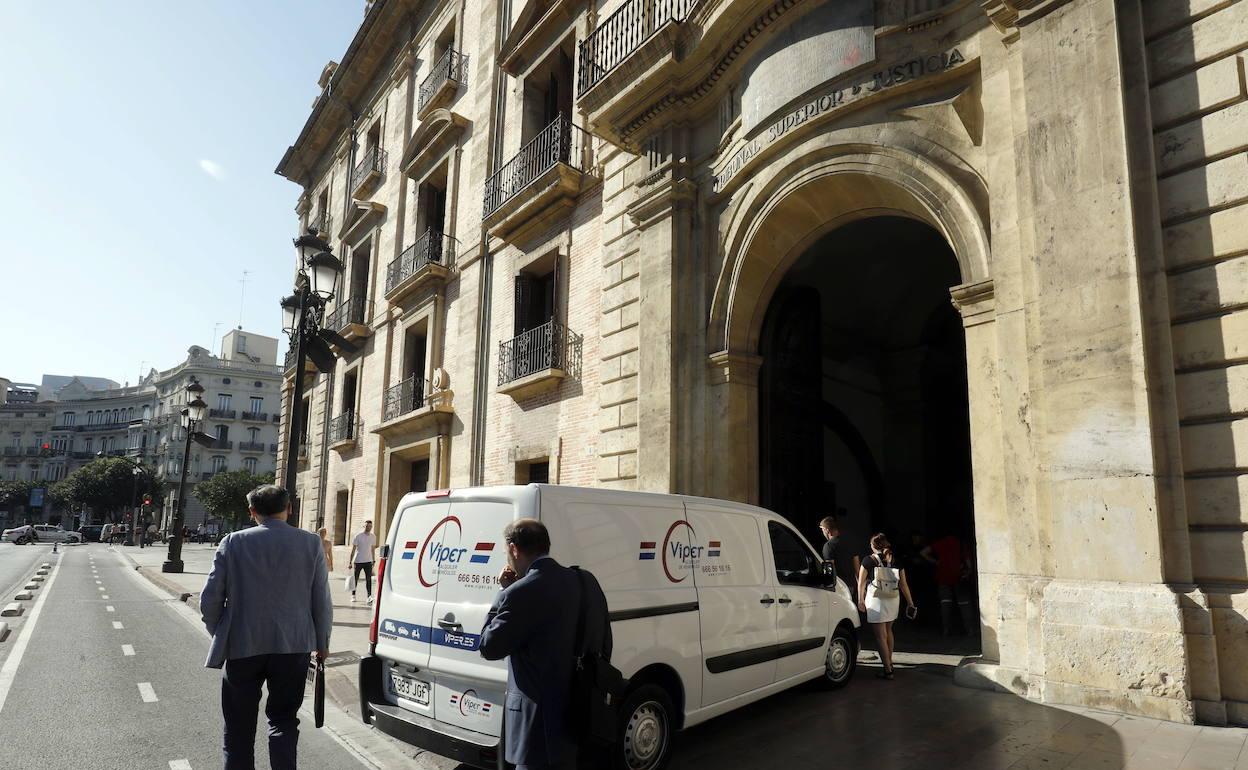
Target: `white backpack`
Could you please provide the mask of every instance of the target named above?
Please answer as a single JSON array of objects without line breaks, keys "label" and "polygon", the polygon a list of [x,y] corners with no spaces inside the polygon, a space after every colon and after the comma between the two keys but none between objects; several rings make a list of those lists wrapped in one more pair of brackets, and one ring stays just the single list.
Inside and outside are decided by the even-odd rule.
[{"label": "white backpack", "polygon": [[883,599],[896,598],[899,594],[900,568],[884,565],[880,556],[875,554],[877,565],[874,570],[872,583],[875,597]]}]

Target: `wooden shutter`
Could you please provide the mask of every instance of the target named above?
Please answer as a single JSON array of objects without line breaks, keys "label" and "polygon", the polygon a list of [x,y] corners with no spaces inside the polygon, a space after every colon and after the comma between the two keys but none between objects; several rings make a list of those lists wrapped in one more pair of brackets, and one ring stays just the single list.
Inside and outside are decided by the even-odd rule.
[{"label": "wooden shutter", "polygon": [[515,276],[515,295],[514,336],[518,336],[528,329],[530,322],[529,313],[531,305],[532,287],[532,277],[521,272]]}]

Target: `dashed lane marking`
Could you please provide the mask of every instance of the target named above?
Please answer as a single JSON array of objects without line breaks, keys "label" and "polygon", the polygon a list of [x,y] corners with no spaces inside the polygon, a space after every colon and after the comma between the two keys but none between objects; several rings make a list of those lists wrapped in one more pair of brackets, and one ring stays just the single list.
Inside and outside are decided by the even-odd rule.
[{"label": "dashed lane marking", "polygon": [[105,606],[106,612],[114,612],[115,610],[114,606],[110,605]]},{"label": "dashed lane marking", "polygon": [[96,589],[101,592],[102,592],[106,590],[104,587],[100,586]]},{"label": "dashed lane marking", "polygon": [[108,600],[110,597],[106,594],[102,594],[100,597],[101,599]]},{"label": "dashed lane marking", "polygon": [[11,688],[25,651],[33,634],[44,604],[59,573],[60,562],[59,559],[52,569],[45,588],[39,595],[35,602],[9,655],[0,669],[0,712],[2,712],[8,694]]},{"label": "dashed lane marking", "polygon": [[112,627],[116,630],[124,630],[124,627],[122,623],[118,621],[112,621]]},{"label": "dashed lane marking", "polygon": [[157,702],[158,699],[151,684],[147,682],[142,682],[137,684],[142,700],[146,703]]},{"label": "dashed lane marking", "polygon": [[190,763],[187,759],[178,759],[176,760],[170,760],[169,765],[170,770],[192,770]]},{"label": "dashed lane marking", "polygon": [[123,644],[121,648],[124,656],[134,656],[135,652],[133,646],[128,644]]}]

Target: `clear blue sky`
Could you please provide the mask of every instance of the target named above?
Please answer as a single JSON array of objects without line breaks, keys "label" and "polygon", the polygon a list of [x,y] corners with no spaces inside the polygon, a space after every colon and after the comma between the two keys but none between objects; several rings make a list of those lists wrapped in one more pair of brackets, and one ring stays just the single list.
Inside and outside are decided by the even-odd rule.
[{"label": "clear blue sky", "polygon": [[0,305],[0,377],[35,382],[44,373],[92,375],[134,383],[141,370],[174,366],[192,343],[209,347],[218,321],[217,352],[221,334],[240,322],[240,278],[249,270],[242,324],[249,331],[280,337],[278,300],[291,286],[298,187],[272,172],[308,116],[322,66],[341,57],[363,16],[364,0],[74,0],[52,3],[35,0],[0,0]]}]

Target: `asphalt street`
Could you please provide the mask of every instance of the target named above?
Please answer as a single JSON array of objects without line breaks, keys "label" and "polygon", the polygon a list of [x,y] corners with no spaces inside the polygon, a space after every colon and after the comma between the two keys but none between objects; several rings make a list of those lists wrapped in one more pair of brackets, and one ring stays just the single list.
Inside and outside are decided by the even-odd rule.
[{"label": "asphalt street", "polygon": [[[221,766],[220,672],[203,668],[208,638],[179,613],[179,603],[160,597],[108,547],[89,543],[51,556],[51,548],[38,548],[39,556],[55,565],[36,616],[35,603],[30,601],[22,622],[32,628],[5,700],[0,703],[0,768],[118,768],[209,768]],[[341,769],[372,766],[305,718],[301,719],[300,767]],[[0,585],[11,574],[25,576],[10,547],[0,553]],[[257,766],[268,766],[262,710],[257,735]],[[11,657],[20,629],[16,629],[5,644]],[[26,560],[35,547],[18,548],[16,558]]]}]

